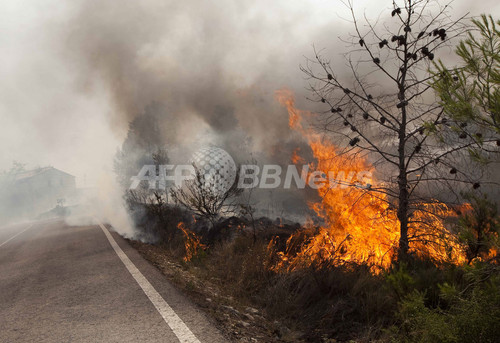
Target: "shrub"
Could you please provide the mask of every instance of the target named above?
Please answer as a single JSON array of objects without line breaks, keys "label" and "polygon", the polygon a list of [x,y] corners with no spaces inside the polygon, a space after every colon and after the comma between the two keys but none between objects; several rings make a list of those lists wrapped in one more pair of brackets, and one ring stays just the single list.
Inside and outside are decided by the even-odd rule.
[{"label": "shrub", "polygon": [[446,283],[440,286],[441,296],[447,304],[447,308],[440,307],[432,308],[426,305],[426,293],[416,290],[410,293],[400,302],[397,315],[398,323],[389,330],[394,342],[422,343],[427,342],[474,343],[490,343],[497,342],[500,335],[500,276],[498,266],[476,264],[474,267],[466,267],[462,276],[464,280],[457,279],[454,284]]}]

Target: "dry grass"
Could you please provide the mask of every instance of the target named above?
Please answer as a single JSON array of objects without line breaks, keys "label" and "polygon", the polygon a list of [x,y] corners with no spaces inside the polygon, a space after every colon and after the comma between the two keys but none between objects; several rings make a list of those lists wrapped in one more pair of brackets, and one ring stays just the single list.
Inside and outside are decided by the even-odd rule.
[{"label": "dry grass", "polygon": [[[147,257],[175,282],[218,319],[220,323],[226,322],[226,332],[239,332],[238,337],[249,335],[261,337],[259,341],[270,342],[327,342],[333,337],[340,342],[354,340],[358,342],[373,341],[379,338],[383,328],[391,324],[397,300],[382,277],[372,275],[366,266],[351,266],[320,268],[313,267],[292,272],[283,273],[272,271],[273,256],[268,250],[268,240],[262,238],[254,242],[252,236],[243,233],[234,239],[217,243],[188,262],[183,262],[179,252],[168,245],[158,246],[146,253]],[[259,315],[249,315],[244,311],[248,307],[257,308]],[[241,323],[248,323],[249,327],[244,328]]]}]

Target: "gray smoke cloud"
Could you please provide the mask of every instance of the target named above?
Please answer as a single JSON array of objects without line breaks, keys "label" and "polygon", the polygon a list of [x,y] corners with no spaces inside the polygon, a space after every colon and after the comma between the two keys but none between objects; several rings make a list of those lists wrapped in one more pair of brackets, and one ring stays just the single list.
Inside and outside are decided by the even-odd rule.
[{"label": "gray smoke cloud", "polygon": [[[304,103],[306,81],[297,66],[304,61],[304,55],[312,56],[312,43],[320,48],[327,47],[325,53],[332,56],[334,64],[342,71],[343,60],[336,54],[343,45],[337,38],[353,30],[348,21],[348,13],[340,1],[326,1],[302,4],[285,1],[257,1],[247,2],[219,1],[215,3],[203,1],[178,2],[149,0],[137,3],[104,0],[97,2],[84,1],[76,4],[63,31],[64,55],[78,71],[79,82],[83,88],[91,90],[101,84],[108,93],[113,105],[110,118],[112,127],[122,129],[151,103],[158,102],[166,107],[162,125],[166,139],[172,143],[191,144],[200,136],[213,135],[212,139],[227,147],[240,146],[247,138],[255,151],[271,151],[288,140],[290,136],[286,114],[273,99],[274,91],[284,86],[296,92],[299,103]],[[356,2],[356,8],[369,14],[379,13],[381,6],[391,7],[391,1],[376,4]],[[454,5],[456,14],[473,10],[470,3],[457,1]]]},{"label": "gray smoke cloud", "polygon": [[[312,44],[322,50],[342,70],[345,62],[340,54],[348,49],[338,38],[353,31],[347,11],[341,1],[318,0],[313,2],[277,1],[170,1],[148,0],[138,2],[126,1],[74,1],[63,3],[50,0],[23,2],[7,1],[0,3],[0,44],[2,51],[0,58],[0,138],[0,169],[8,169],[13,159],[28,163],[30,167],[52,165],[76,175],[78,185],[97,184],[103,173],[112,173],[113,156],[125,137],[129,123],[153,103],[159,103],[163,109],[159,127],[167,144],[195,149],[209,143],[224,147],[241,162],[249,157],[249,152],[258,152],[263,161],[288,162],[292,149],[301,143],[288,127],[287,112],[274,100],[274,91],[286,87],[295,92],[299,108],[315,108],[305,99],[307,82],[298,68],[306,56],[313,57]],[[453,11],[458,14],[469,12],[474,15],[484,12],[498,15],[500,7],[494,0],[481,1],[480,5],[464,0],[456,0]],[[356,8],[373,18],[386,7],[389,14],[392,1],[355,1]]]},{"label": "gray smoke cloud", "polygon": [[[138,2],[96,1],[74,1],[61,4],[53,0],[21,2],[7,1],[0,5],[0,27],[4,33],[0,38],[2,49],[0,69],[3,76],[0,82],[2,155],[0,169],[7,169],[14,159],[42,165],[46,163],[59,165],[83,179],[83,170],[92,175],[92,168],[83,166],[86,162],[92,166],[105,164],[125,136],[128,123],[154,101],[166,106],[167,119],[163,128],[170,139],[187,140],[204,135],[209,131],[230,141],[243,141],[242,132],[255,146],[255,150],[281,144],[288,134],[286,113],[274,101],[273,94],[276,89],[287,87],[296,92],[299,106],[310,109],[311,104],[305,101],[307,83],[298,68],[306,56],[312,57],[313,43],[342,70],[344,63],[341,54],[348,49],[338,38],[352,32],[349,15],[341,1],[320,0],[313,2],[267,1],[237,2],[225,0],[214,3],[196,0],[184,2],[150,0]],[[499,13],[500,6],[493,0],[486,0],[477,4],[464,0],[458,0],[453,3],[455,13],[471,12],[472,16],[484,12]],[[374,18],[386,8],[390,14],[391,1],[364,2],[354,1],[358,11]]]},{"label": "gray smoke cloud", "polygon": [[161,122],[166,138],[170,143],[189,144],[198,137],[212,134],[217,143],[227,146],[241,145],[248,137],[256,150],[270,151],[272,146],[282,144],[289,134],[286,114],[274,100],[274,91],[285,86],[303,94],[304,82],[298,67],[304,53],[310,52],[312,38],[311,31],[319,30],[310,16],[316,11],[299,6],[287,6],[284,1],[270,9],[265,2],[240,2],[224,1],[215,3],[196,1],[181,3],[152,1],[123,5],[114,1],[80,3],[64,34],[67,44],[66,57],[73,62],[79,71],[80,83],[90,90],[98,83],[104,84],[115,107],[111,115],[111,124],[121,130],[136,116],[142,113],[150,103],[159,102],[166,108]]}]

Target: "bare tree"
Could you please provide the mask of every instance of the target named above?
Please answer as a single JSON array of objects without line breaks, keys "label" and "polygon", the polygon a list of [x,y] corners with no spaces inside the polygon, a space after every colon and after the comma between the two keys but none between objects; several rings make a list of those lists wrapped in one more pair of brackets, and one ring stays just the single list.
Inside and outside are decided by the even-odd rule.
[{"label": "bare tree", "polygon": [[[143,204],[152,207],[156,207],[155,213],[157,213],[161,216],[164,205],[168,204],[168,193],[166,190],[165,192],[166,184],[160,184],[166,181],[160,181],[159,187],[152,190],[143,183],[141,183],[137,189],[132,190],[130,189],[126,191],[125,198],[130,205],[137,204]],[[167,149],[158,146],[155,151],[151,154],[151,158],[155,166],[156,174],[159,175],[160,171],[160,166],[163,165],[168,164],[169,161]]]},{"label": "bare tree", "polygon": [[[155,185],[154,189],[150,189],[149,184],[145,182],[140,183],[136,189],[128,189],[124,195],[125,200],[128,205],[131,212],[141,208],[145,209],[148,216],[156,221],[156,225],[148,225],[149,229],[153,229],[155,235],[167,241],[171,240],[174,236],[177,230],[175,221],[179,215],[172,206],[169,206],[169,192],[165,189],[167,185],[161,183],[165,181],[160,180],[158,185]],[[151,154],[151,158],[155,166],[155,171],[156,175],[160,175],[160,166],[169,163],[168,153],[166,149],[162,147],[157,147],[155,151]]]},{"label": "bare tree", "polygon": [[[256,220],[255,215],[257,210],[256,203],[253,198],[253,194],[254,188],[250,187],[247,192],[241,196],[241,200],[239,206],[239,211],[242,217],[247,219],[252,228],[253,243],[255,244],[257,239],[257,233]],[[257,163],[256,158],[251,160],[245,164],[252,165],[256,165]],[[245,181],[247,180],[242,180]]]},{"label": "bare tree", "polygon": [[[237,178],[229,189],[225,190],[214,187],[208,183],[204,175],[194,163],[193,165],[195,172],[193,179],[185,181],[182,187],[175,187],[170,190],[170,194],[173,200],[177,203],[192,211],[198,217],[208,220],[213,228],[217,222],[221,215],[235,213],[239,206],[237,199],[243,190],[237,187],[238,183]],[[238,171],[235,175],[239,175]]]},{"label": "bare tree", "polygon": [[423,237],[416,230],[421,219],[416,213],[430,210],[429,206],[423,206],[425,185],[447,184],[455,188],[457,184],[470,184],[479,187],[467,171],[467,165],[462,164],[463,151],[478,144],[477,140],[464,140],[462,133],[454,130],[453,119],[446,116],[431,87],[432,75],[429,68],[441,48],[449,45],[449,41],[465,32],[464,17],[454,20],[448,15],[448,5],[443,6],[432,0],[404,0],[392,2],[392,8],[382,14],[382,23],[371,21],[365,16],[362,24],[356,14],[351,0],[344,4],[350,9],[355,33],[343,41],[350,46],[350,51],[345,55],[346,67],[337,75],[331,63],[315,49],[315,59],[307,59],[307,64],[300,67],[310,80],[310,88],[314,96],[311,100],[326,104],[327,110],[320,112],[317,128],[332,136],[343,149],[343,153],[369,158],[377,168],[383,171],[383,182],[370,188],[370,194],[383,193],[386,199],[395,207],[400,224],[399,257],[407,256],[411,241]]},{"label": "bare tree", "polygon": [[253,188],[250,188],[240,204],[239,203],[240,210],[240,214],[245,218],[247,218],[252,228],[253,243],[255,244],[257,239],[257,232],[255,216],[256,211],[256,207],[252,200]]}]

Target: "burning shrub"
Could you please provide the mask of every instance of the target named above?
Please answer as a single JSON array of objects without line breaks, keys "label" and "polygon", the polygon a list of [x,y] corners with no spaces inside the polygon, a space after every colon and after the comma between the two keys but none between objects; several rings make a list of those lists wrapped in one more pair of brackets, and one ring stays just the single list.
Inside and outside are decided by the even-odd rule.
[{"label": "burning shrub", "polygon": [[468,265],[476,259],[489,260],[498,259],[498,254],[500,246],[500,224],[497,205],[489,200],[486,196],[480,197],[472,195],[467,195],[471,201],[471,205],[468,211],[464,212],[458,223],[461,242],[465,247],[466,254]]},{"label": "burning shrub", "polygon": [[193,232],[187,228],[183,222],[180,222],[176,227],[181,230],[184,236],[184,240],[185,254],[184,258],[183,258],[185,262],[191,261],[194,257],[198,256],[200,252],[205,250],[208,247],[201,243],[199,237]]}]

